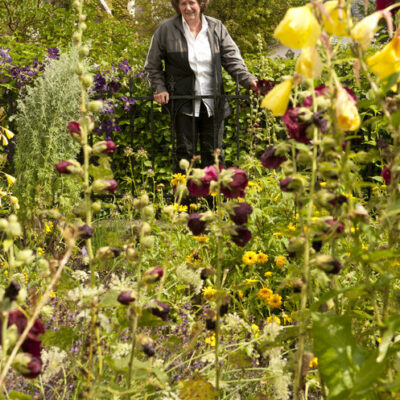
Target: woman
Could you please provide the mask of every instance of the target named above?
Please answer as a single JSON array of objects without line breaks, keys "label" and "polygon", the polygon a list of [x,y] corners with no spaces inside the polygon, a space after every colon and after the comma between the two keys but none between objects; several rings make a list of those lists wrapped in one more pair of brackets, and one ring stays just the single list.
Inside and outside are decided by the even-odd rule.
[{"label": "woman", "polygon": [[[162,105],[170,104],[170,94],[179,95],[195,95],[210,96],[202,100],[174,100],[172,117],[174,121],[177,142],[176,153],[174,161],[176,171],[180,159],[184,158],[190,160],[196,153],[196,145],[192,145],[200,138],[200,146],[201,162],[203,167],[214,164],[214,152],[216,148],[222,149],[223,123],[224,118],[229,115],[229,107],[225,98],[217,96],[224,94],[221,66],[235,79],[238,78],[239,83],[248,89],[256,90],[257,78],[249,73],[242,59],[238,48],[221,22],[203,14],[208,5],[208,0],[170,0],[178,15],[166,20],[159,25],[152,39],[145,66],[154,94],[155,101]],[[193,105],[195,120],[193,123]],[[163,67],[163,60],[165,64],[165,71]]]}]

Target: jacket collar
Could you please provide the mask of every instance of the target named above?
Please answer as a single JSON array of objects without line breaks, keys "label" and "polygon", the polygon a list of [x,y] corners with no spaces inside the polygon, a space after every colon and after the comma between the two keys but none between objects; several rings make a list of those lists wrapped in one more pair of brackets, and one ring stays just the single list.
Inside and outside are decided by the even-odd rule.
[{"label": "jacket collar", "polygon": [[[182,16],[180,15],[176,15],[178,16],[174,17],[174,21],[173,22],[176,28],[184,35],[184,30],[182,22]],[[214,20],[204,15],[206,19],[208,24],[208,28],[211,34],[215,29],[215,27],[216,25]]]}]

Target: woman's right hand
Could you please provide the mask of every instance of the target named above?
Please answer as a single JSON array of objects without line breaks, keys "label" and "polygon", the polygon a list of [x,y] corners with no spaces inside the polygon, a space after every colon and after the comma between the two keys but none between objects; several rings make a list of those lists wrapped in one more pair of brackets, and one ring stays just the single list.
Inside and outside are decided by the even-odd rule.
[{"label": "woman's right hand", "polygon": [[159,104],[164,105],[162,104],[167,104],[169,101],[169,93],[166,91],[162,92],[159,93],[155,94],[154,95],[154,100]]}]

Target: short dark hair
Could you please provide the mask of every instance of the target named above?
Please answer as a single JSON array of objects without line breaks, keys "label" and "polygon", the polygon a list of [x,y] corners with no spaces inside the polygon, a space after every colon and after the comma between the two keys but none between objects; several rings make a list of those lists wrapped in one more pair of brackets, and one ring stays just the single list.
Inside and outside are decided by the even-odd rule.
[{"label": "short dark hair", "polygon": [[[209,0],[196,0],[200,7],[200,8],[201,13],[205,13],[203,12],[207,9],[209,2]],[[181,0],[171,0],[171,4],[179,16],[180,14],[179,5],[179,1]]]}]

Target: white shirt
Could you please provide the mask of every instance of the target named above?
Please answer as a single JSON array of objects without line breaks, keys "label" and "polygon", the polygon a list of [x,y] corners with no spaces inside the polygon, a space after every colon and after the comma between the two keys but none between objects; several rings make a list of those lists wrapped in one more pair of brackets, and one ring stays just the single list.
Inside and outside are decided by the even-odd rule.
[{"label": "white shirt", "polygon": [[[195,39],[190,30],[190,29],[183,16],[182,17],[185,36],[188,46],[188,57],[190,66],[195,75],[195,91],[196,95],[214,95],[214,79],[211,49],[207,34],[208,25],[206,18],[202,14],[202,28]],[[203,99],[209,116],[213,115],[214,105],[214,99]],[[200,108],[201,100],[195,100],[195,116],[198,117]]]}]

